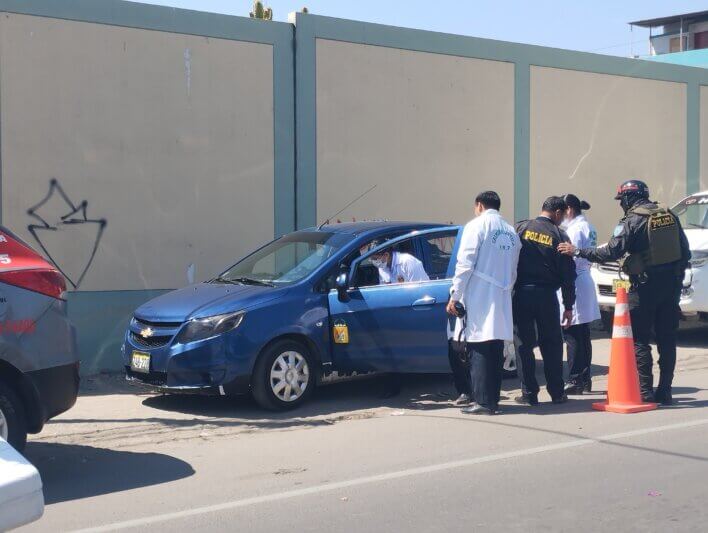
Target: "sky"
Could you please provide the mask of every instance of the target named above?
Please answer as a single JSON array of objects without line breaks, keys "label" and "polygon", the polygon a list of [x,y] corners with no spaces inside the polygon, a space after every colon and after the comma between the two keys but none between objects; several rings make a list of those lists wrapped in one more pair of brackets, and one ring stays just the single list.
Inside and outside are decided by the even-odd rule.
[{"label": "sky", "polygon": [[[444,2],[421,0],[266,0],[264,5],[272,7],[275,20],[286,21],[288,13],[306,7],[314,14],[399,26],[599,53],[624,56],[648,55],[648,31],[641,28],[631,30],[626,22],[708,9],[705,0],[451,0]],[[253,2],[247,0],[143,0],[143,2],[182,8],[244,16],[248,16]]]}]

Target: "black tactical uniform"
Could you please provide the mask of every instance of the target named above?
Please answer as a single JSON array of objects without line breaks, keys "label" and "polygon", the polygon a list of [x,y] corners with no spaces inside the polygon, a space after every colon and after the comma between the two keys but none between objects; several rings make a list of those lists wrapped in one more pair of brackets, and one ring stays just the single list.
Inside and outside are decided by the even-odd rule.
[{"label": "black tactical uniform", "polygon": [[517,362],[522,388],[521,402],[535,405],[539,388],[535,373],[535,361],[533,350],[538,344],[543,360],[548,392],[555,403],[564,400],[563,360],[563,342],[557,291],[561,287],[564,307],[568,310],[572,309],[575,302],[575,263],[572,259],[557,252],[559,242],[569,242],[568,235],[544,215],[534,219],[518,223],[516,229],[522,243],[513,300],[513,313],[516,330],[520,342],[517,352]]},{"label": "black tactical uniform", "polygon": [[[630,313],[641,392],[645,401],[656,401],[666,404],[672,403],[671,387],[676,360],[676,333],[680,313],[679,303],[684,273],[691,256],[687,239],[678,219],[671,211],[649,200],[648,188],[643,182],[632,180],[621,185],[616,198],[622,200],[625,215],[616,227],[609,242],[601,247],[578,250],[576,254],[593,262],[600,263],[625,258],[623,270],[627,271],[631,284],[628,295]],[[656,395],[653,391],[652,358],[650,343],[652,328],[655,333],[659,357],[660,377]]]}]

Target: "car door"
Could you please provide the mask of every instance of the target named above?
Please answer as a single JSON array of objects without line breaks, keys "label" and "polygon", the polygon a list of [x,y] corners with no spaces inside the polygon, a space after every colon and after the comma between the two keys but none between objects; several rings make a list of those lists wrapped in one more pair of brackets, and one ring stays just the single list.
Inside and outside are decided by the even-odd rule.
[{"label": "car door", "polygon": [[414,232],[389,241],[354,261],[348,275],[348,280],[354,280],[342,299],[336,290],[329,292],[330,317],[333,336],[333,360],[338,368],[363,371],[410,372],[448,372],[446,323],[445,306],[448,298],[450,283],[448,267],[445,276],[441,276],[439,270],[433,273],[433,279],[426,281],[366,286],[356,286],[357,270],[366,266],[372,256],[381,250],[389,248],[410,250],[429,270],[432,262],[426,259],[424,243],[437,238],[457,239],[459,230],[456,226]]}]

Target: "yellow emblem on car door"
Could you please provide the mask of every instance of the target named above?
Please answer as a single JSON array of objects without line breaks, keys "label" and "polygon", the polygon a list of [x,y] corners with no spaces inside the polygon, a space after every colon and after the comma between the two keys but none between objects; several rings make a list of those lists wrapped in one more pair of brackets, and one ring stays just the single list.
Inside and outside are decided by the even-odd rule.
[{"label": "yellow emblem on car door", "polygon": [[333,333],[334,343],[339,344],[345,344],[349,343],[349,337],[348,326],[343,320],[339,320],[334,323],[333,329]]}]

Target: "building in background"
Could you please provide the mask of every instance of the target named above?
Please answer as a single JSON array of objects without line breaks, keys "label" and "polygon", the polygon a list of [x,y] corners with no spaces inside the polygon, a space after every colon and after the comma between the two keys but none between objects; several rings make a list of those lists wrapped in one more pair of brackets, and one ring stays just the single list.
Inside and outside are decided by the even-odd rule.
[{"label": "building in background", "polygon": [[685,65],[708,68],[708,11],[697,12],[631,22],[630,25],[649,29],[649,56],[644,59],[648,59]]}]

